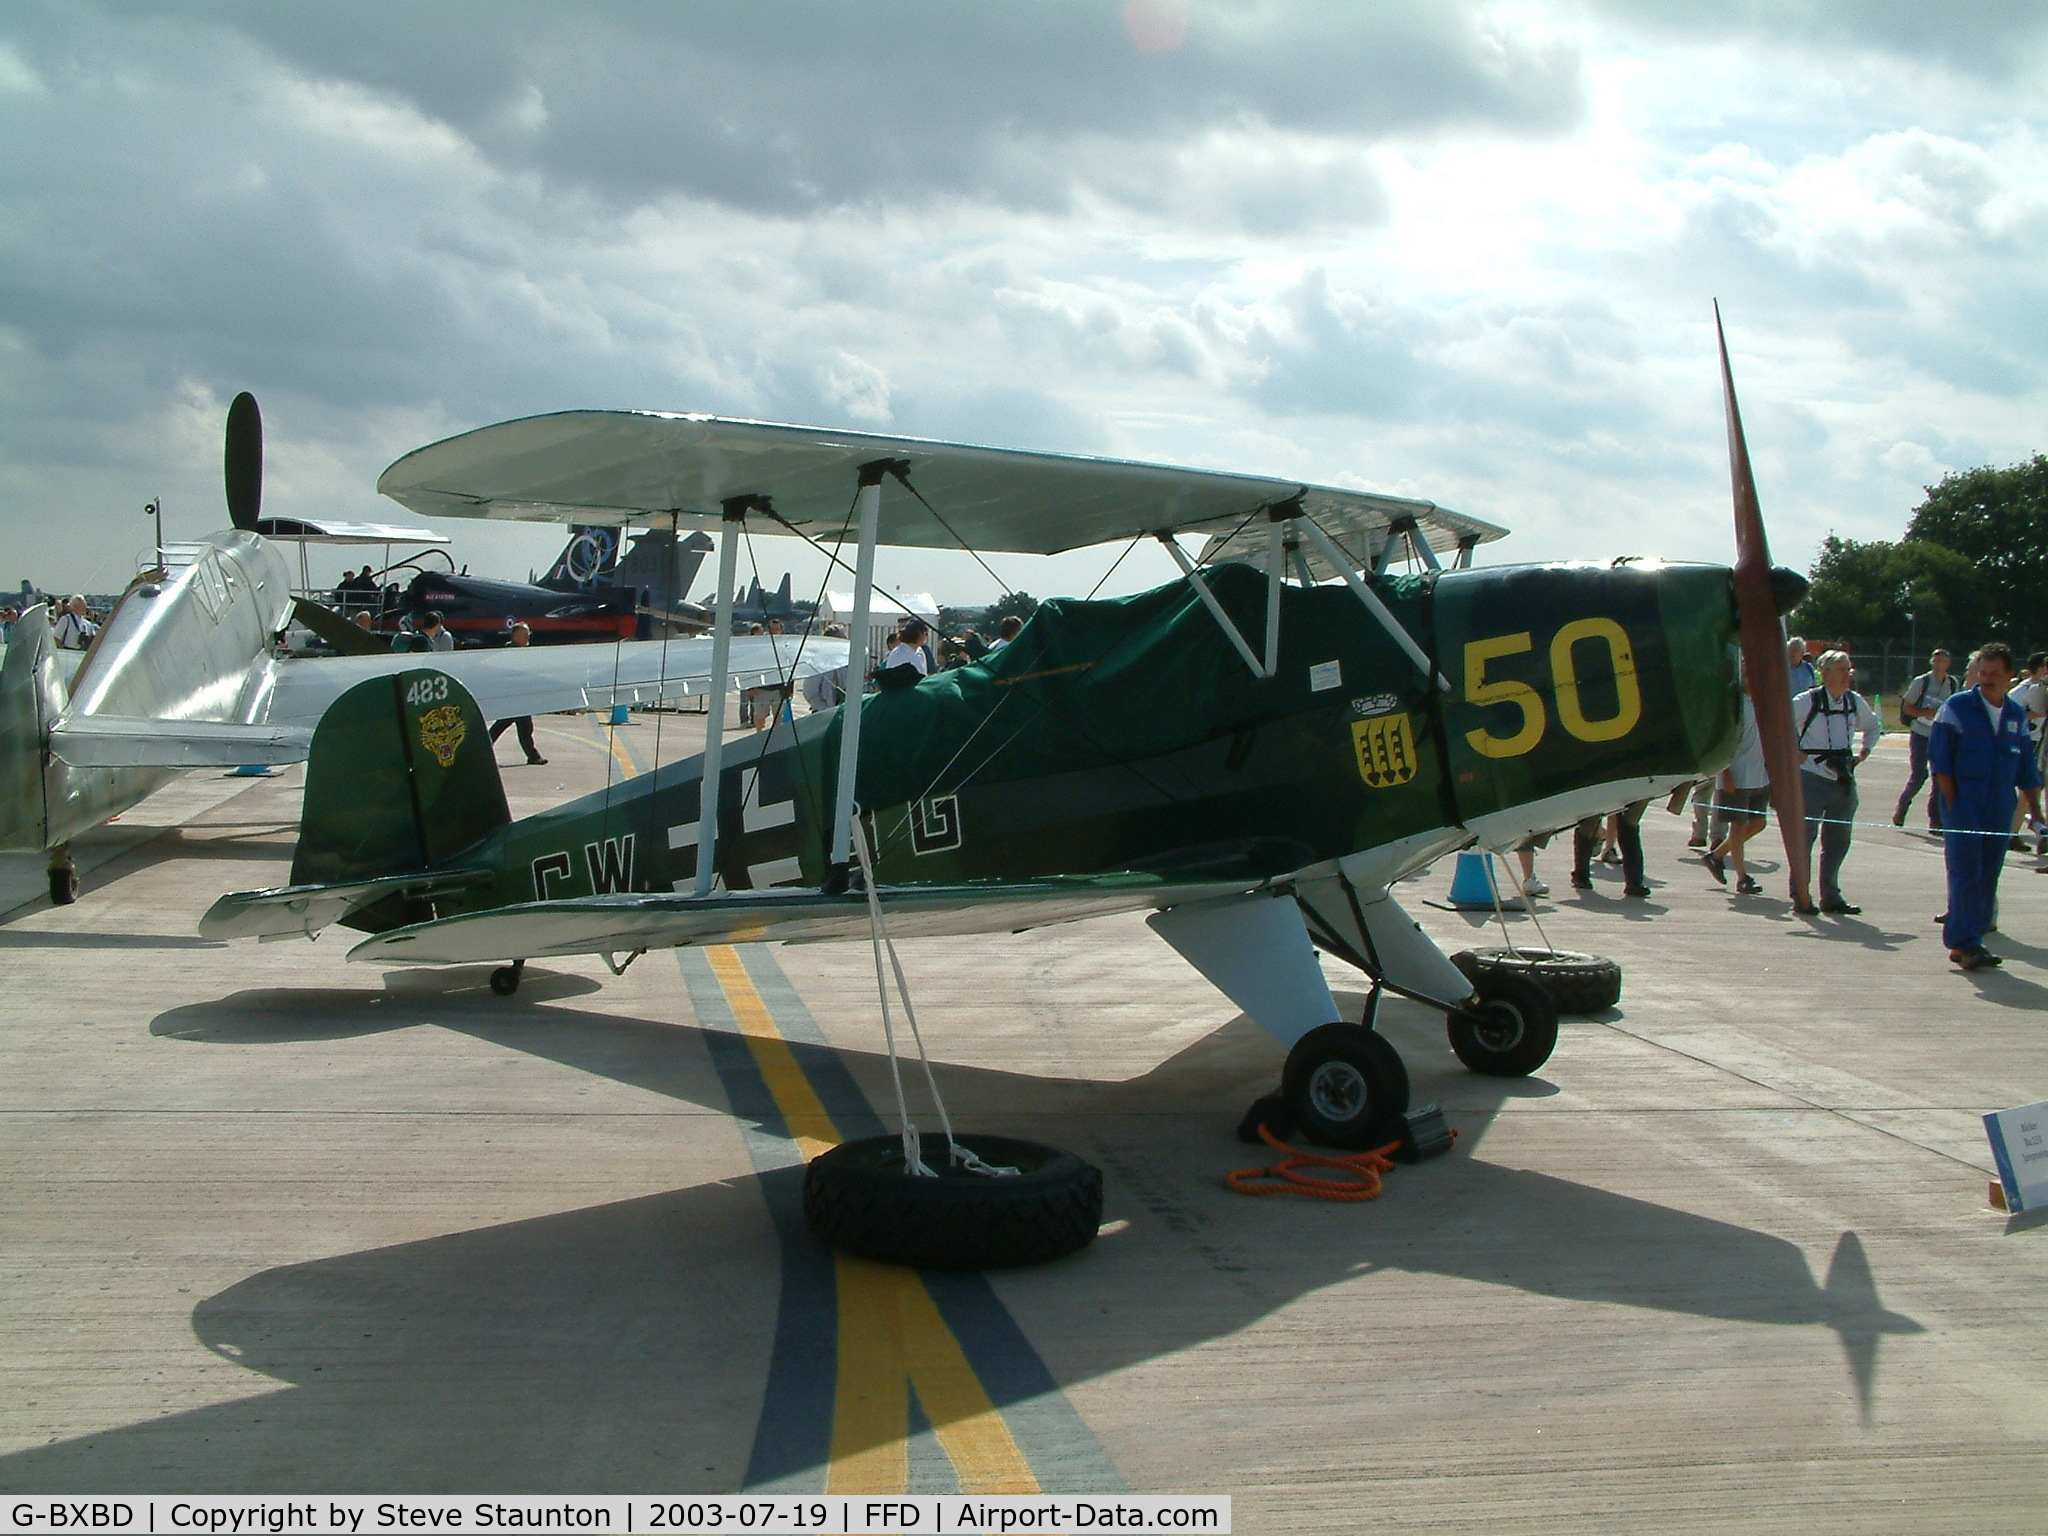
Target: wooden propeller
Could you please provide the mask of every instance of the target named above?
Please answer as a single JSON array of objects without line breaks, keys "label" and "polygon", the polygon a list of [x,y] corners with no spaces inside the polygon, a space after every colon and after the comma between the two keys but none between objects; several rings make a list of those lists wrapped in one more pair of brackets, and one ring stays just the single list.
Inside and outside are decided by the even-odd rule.
[{"label": "wooden propeller", "polygon": [[1739,411],[1717,300],[1714,308],[1726,413],[1737,557],[1733,572],[1743,660],[1785,851],[1791,898],[1799,908],[1811,907],[1810,871],[1798,748],[1786,675],[1786,639],[1773,588],[1770,554]]}]

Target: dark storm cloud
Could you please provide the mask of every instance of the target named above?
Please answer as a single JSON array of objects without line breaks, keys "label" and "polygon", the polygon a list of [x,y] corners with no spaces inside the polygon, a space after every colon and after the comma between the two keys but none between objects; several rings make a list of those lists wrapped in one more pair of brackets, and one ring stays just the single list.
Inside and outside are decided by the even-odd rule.
[{"label": "dark storm cloud", "polygon": [[[1185,173],[1166,160],[1130,162],[1132,145],[1181,144],[1212,130],[1254,127],[1367,142],[1391,133],[1476,127],[1541,134],[1568,128],[1580,111],[1577,59],[1564,47],[1530,44],[1478,23],[1464,7],[1427,0],[1366,5],[1195,4],[1182,47],[1145,53],[1132,43],[1116,0],[1037,0],[1031,4],[976,5],[953,0],[882,0],[856,5],[772,0],[558,5],[506,0],[477,4],[319,2],[122,7],[115,15],[245,37],[307,74],[385,91],[456,127],[504,167],[531,169],[628,203],[678,193],[732,207],[774,213],[957,197],[1015,208],[1064,209],[1083,188],[1139,208],[1180,205],[1171,185]],[[1242,218],[1296,220],[1295,187],[1283,174],[1274,197],[1244,191]],[[42,16],[36,57],[62,50],[71,7]]]}]

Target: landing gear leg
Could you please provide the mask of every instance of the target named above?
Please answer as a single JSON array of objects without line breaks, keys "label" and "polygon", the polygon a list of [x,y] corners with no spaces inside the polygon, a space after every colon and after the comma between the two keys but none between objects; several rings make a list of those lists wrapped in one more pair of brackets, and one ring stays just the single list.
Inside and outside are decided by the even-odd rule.
[{"label": "landing gear leg", "polygon": [[51,850],[48,871],[50,899],[53,905],[69,905],[77,900],[80,887],[79,874],[67,843],[59,845]]},{"label": "landing gear leg", "polygon": [[509,997],[518,990],[523,975],[524,959],[517,959],[507,966],[494,969],[490,977],[491,990],[498,996]]}]

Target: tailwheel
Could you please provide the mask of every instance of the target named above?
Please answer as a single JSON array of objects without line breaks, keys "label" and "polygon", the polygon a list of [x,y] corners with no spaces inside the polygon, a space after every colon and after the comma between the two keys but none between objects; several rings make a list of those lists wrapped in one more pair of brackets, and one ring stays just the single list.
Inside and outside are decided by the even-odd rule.
[{"label": "tailwheel", "polygon": [[522,978],[524,962],[523,960],[516,960],[509,965],[493,969],[490,978],[490,985],[493,992],[500,997],[509,997],[518,990]]},{"label": "tailwheel", "polygon": [[1333,1023],[1314,1029],[1297,1041],[1288,1054],[1282,1077],[1282,1094],[1287,1109],[1301,1133],[1316,1144],[1343,1149],[1368,1149],[1398,1138],[1409,1101],[1409,1080],[1399,1053],[1381,1036],[1363,1025]]},{"label": "tailwheel", "polygon": [[1482,1075],[1517,1077],[1532,1074],[1550,1058],[1558,1039],[1558,1012],[1545,989],[1525,974],[1513,970],[1487,969],[1474,981],[1476,1002],[1448,1015],[1448,1037],[1455,1054],[1471,1070]]},{"label": "tailwheel", "polygon": [[79,873],[74,865],[67,861],[62,864],[53,864],[48,870],[50,899],[54,906],[73,904],[78,898],[80,887]]}]

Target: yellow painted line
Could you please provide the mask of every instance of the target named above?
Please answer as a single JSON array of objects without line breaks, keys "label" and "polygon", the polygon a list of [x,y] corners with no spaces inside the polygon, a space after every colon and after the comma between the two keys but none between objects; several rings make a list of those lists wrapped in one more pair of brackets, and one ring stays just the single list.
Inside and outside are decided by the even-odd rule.
[{"label": "yellow painted line", "polygon": [[608,740],[608,748],[612,756],[625,770],[628,777],[637,776],[640,771],[628,745],[620,735],[617,727],[604,725]]},{"label": "yellow painted line", "polygon": [[935,1433],[953,1465],[963,1494],[1039,1494],[1041,1489],[1027,1461],[941,1314],[922,1279],[909,1270],[874,1265],[899,1277],[899,1298],[908,1375]]},{"label": "yellow painted line", "polygon": [[606,740],[600,742],[578,733],[551,726],[537,726],[538,730],[566,741],[610,755],[624,770],[628,777],[638,776],[640,771],[624,741],[618,737],[617,728],[606,726],[595,727],[606,733]]},{"label": "yellow painted line", "polygon": [[[908,1491],[909,1391],[912,1385],[965,1494],[1038,1493],[1040,1484],[920,1276],[910,1269],[875,1263],[835,1252],[838,1350],[827,1493],[890,1494]],[[775,1103],[807,1160],[838,1144],[840,1135],[731,945],[703,949]]]},{"label": "yellow painted line", "polygon": [[912,1270],[868,1261],[835,1253],[839,1333],[837,1393],[826,1492],[834,1494],[889,1494],[907,1491],[908,1387],[913,1387],[965,1494],[1040,1493],[1038,1481],[919,1276]]},{"label": "yellow painted line", "polygon": [[806,1161],[840,1143],[841,1135],[775,1023],[772,1014],[755,989],[736,951],[730,945],[708,946],[703,950],[732,1010],[755,1061]]},{"label": "yellow painted line", "polygon": [[916,1280],[911,1272],[869,1262],[835,1251],[838,1339],[836,1385],[826,1488],[828,1494],[893,1494],[908,1491],[907,1443],[909,1395],[897,1274]]}]

